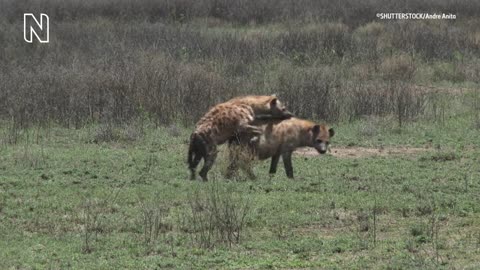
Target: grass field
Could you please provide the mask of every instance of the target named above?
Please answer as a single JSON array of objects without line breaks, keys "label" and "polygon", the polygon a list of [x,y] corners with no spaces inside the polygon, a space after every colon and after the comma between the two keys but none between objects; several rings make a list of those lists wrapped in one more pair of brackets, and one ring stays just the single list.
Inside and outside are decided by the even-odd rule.
[{"label": "grass field", "polygon": [[[333,138],[332,152],[345,148],[379,148],[417,147],[426,150],[418,153],[348,157],[295,155],[294,161],[295,180],[286,179],[283,168],[271,179],[267,174],[269,161],[255,163],[256,181],[246,180],[240,175],[236,181],[224,181],[221,171],[226,165],[220,156],[209,182],[189,181],[185,158],[189,130],[176,127],[156,128],[145,124],[134,139],[128,136],[133,128],[128,126],[118,127],[111,132],[118,134],[114,141],[93,143],[103,128],[94,126],[76,130],[55,127],[33,128],[22,131],[17,144],[2,144],[0,162],[0,268],[5,269],[213,269],[293,269],[297,268],[378,269],[478,269],[480,265],[480,180],[480,133],[471,127],[471,118],[460,115],[439,123],[414,122],[399,130],[391,128],[389,119],[366,120],[336,125],[337,135]],[[216,228],[228,228],[228,224],[209,223],[212,213],[239,226],[239,240],[227,241]],[[212,234],[205,234],[207,224]]]}]

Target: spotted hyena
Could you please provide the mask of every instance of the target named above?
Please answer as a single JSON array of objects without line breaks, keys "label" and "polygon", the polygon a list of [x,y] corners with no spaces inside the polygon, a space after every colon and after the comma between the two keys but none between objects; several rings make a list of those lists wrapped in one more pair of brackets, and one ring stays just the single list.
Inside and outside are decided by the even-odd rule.
[{"label": "spotted hyena", "polygon": [[269,121],[268,119],[273,119],[276,121],[291,118],[292,114],[283,106],[276,96],[244,96],[246,97],[235,98],[224,103],[219,104],[210,109],[198,122],[195,129],[190,138],[190,144],[188,152],[188,158],[189,168],[191,172],[191,180],[195,179],[195,169],[203,158],[205,164],[199,174],[204,181],[208,181],[207,174],[213,165],[217,154],[217,145],[223,144],[230,139],[235,137],[239,134],[245,134],[245,136],[254,137],[261,134],[262,130],[258,125],[262,124]]},{"label": "spotted hyena", "polygon": [[[291,158],[293,151],[300,147],[313,147],[321,154],[326,153],[330,139],[334,136],[335,132],[332,128],[306,120],[296,118],[292,118],[277,123],[273,123],[262,125],[262,133],[258,141],[252,141],[253,136],[246,134],[240,134],[240,142],[244,144],[249,144],[249,151],[256,157],[261,160],[271,158],[270,174],[275,174],[280,156],[282,157],[287,177],[293,178],[293,170]],[[230,156],[230,165],[228,169],[227,176],[231,176],[238,167],[238,163],[233,148],[237,141],[231,139]],[[251,179],[255,177],[249,166],[244,168]]]}]

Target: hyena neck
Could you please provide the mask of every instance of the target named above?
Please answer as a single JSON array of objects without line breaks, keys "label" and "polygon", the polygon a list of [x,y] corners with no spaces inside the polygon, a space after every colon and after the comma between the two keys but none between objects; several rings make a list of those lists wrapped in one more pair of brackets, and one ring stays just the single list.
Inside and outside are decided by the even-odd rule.
[{"label": "hyena neck", "polygon": [[300,135],[299,138],[300,138],[298,147],[309,147],[313,146],[312,139],[312,133],[309,131],[312,129],[308,128],[302,128],[299,135]]},{"label": "hyena neck", "polygon": [[311,131],[311,127],[307,127],[309,128],[303,128],[300,135],[301,139],[300,141],[302,145],[299,147],[304,147],[306,146],[313,147],[313,135]]},{"label": "hyena neck", "polygon": [[262,105],[256,104],[250,104],[251,109],[252,107],[253,112],[255,115],[259,115],[261,117],[269,114],[270,112],[270,110],[266,108],[265,107],[262,103]]}]

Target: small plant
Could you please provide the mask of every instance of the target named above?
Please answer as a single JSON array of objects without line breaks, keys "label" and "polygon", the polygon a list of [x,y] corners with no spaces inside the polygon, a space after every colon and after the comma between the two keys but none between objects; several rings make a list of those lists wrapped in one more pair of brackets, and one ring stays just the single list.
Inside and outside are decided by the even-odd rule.
[{"label": "small plant", "polygon": [[146,246],[150,247],[158,241],[160,234],[164,234],[172,229],[171,225],[165,222],[165,220],[169,210],[169,208],[164,206],[158,199],[159,197],[157,193],[152,200],[147,200],[143,198],[139,198],[139,210],[140,215],[139,220],[142,227],[143,235],[143,241]]},{"label": "small plant", "polygon": [[425,161],[429,160],[439,162],[452,161],[458,159],[458,157],[456,153],[454,152],[437,152],[431,155],[420,157],[420,161]]},{"label": "small plant", "polygon": [[239,243],[250,211],[250,203],[242,196],[235,193],[227,187],[221,185],[215,181],[211,181],[204,190],[196,190],[191,196],[189,202],[189,214],[187,215],[186,230],[191,233],[193,242],[201,248],[212,248],[220,243],[230,247],[234,244]]},{"label": "small plant", "polygon": [[93,250],[93,241],[98,241],[98,234],[101,230],[102,226],[101,222],[101,218],[103,214],[102,211],[102,202],[97,199],[87,199],[82,206],[83,212],[82,211],[83,231],[83,246],[82,251],[85,253],[91,253]]},{"label": "small plant", "polygon": [[383,78],[388,81],[405,80],[407,81],[412,79],[416,70],[414,62],[412,58],[409,55],[403,54],[394,56],[384,59],[380,66],[380,70],[382,71]]},{"label": "small plant", "polygon": [[120,139],[120,135],[117,129],[115,128],[113,123],[103,123],[105,124],[101,124],[96,128],[93,141],[95,143],[118,141]]},{"label": "small plant", "polygon": [[238,169],[241,169],[246,175],[250,179],[255,179],[256,177],[253,171],[254,161],[255,163],[255,154],[248,146],[238,145],[232,145],[228,147],[228,156],[222,157],[223,162],[220,162],[220,165],[225,173],[225,178],[230,179],[235,178],[239,180],[242,179],[238,173]]},{"label": "small plant", "polygon": [[459,64],[453,63],[448,63],[445,62],[434,65],[433,78],[434,81],[441,81],[445,80],[455,82],[463,82],[466,78],[465,72],[461,69]]},{"label": "small plant", "polygon": [[168,132],[170,136],[174,137],[178,137],[182,135],[181,129],[175,124],[171,124],[168,128]]},{"label": "small plant", "polygon": [[89,253],[94,252],[93,243],[97,241],[99,233],[105,232],[105,226],[104,222],[106,218],[107,213],[112,210],[112,206],[116,201],[120,192],[124,186],[124,184],[115,189],[105,197],[100,199],[98,198],[86,198],[80,206],[81,210],[80,215],[80,219],[82,223],[82,232],[83,244],[82,251],[85,253]]}]

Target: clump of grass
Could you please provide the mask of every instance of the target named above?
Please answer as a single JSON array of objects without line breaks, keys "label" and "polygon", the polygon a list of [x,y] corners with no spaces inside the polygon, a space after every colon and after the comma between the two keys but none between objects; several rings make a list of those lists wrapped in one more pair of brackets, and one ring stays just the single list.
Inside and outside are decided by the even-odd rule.
[{"label": "clump of grass", "polygon": [[144,137],[145,133],[145,131],[141,121],[137,121],[139,122],[131,122],[127,124],[124,125],[120,132],[120,136],[122,140],[127,141],[137,141]]},{"label": "clump of grass", "polygon": [[453,63],[441,62],[442,63],[438,63],[433,66],[433,73],[432,77],[433,81],[437,82],[442,81],[449,81],[454,82],[456,83],[465,81],[466,77],[465,73],[457,64]]},{"label": "clump of grass", "polygon": [[103,229],[103,225],[104,209],[106,206],[107,201],[96,199],[86,199],[82,206],[82,210],[83,210],[81,214],[83,231],[83,242],[82,251],[85,253],[90,253],[94,251],[93,243],[98,240],[98,235]]},{"label": "clump of grass", "polygon": [[452,161],[456,160],[460,157],[454,152],[437,152],[435,153],[430,155],[422,156],[420,159],[420,161],[429,161],[427,160],[439,162]]},{"label": "clump of grass", "polygon": [[137,122],[129,122],[122,125],[117,124],[113,121],[109,122],[104,122],[97,125],[94,131],[93,137],[90,141],[94,143],[115,142],[121,141],[124,142],[132,142],[137,141],[144,137],[145,131],[143,125],[141,121]]},{"label": "clump of grass", "polygon": [[181,129],[175,124],[171,124],[168,128],[168,132],[170,136],[174,137],[178,137],[182,135]]},{"label": "clump of grass", "polygon": [[219,245],[224,245],[229,247],[240,242],[250,209],[250,202],[244,197],[239,195],[226,186],[220,184],[216,181],[212,181],[203,189],[197,190],[190,196],[189,205],[189,213],[186,214],[186,221],[184,230],[190,233],[193,243],[199,247],[209,249]]},{"label": "clump of grass", "polygon": [[403,54],[395,55],[391,57],[385,58],[380,65],[380,69],[382,73],[383,79],[391,81],[401,80],[408,81],[412,79],[414,75],[415,71],[415,65],[413,59],[409,55]]},{"label": "clump of grass", "polygon": [[95,130],[93,141],[95,143],[118,141],[120,137],[120,135],[115,128],[113,123],[107,123],[103,124],[99,124]]},{"label": "clump of grass", "polygon": [[154,198],[151,199],[139,198],[139,223],[142,228],[143,243],[144,243],[148,250],[160,239],[160,236],[165,235],[165,233],[172,230],[172,225],[165,221],[169,211],[169,208],[162,203],[159,198],[159,194],[155,194]]},{"label": "clump of grass", "polygon": [[392,120],[389,118],[385,118],[373,116],[368,115],[370,116],[365,116],[363,121],[361,121],[358,127],[357,133],[362,136],[369,137],[375,136],[382,132],[384,130],[388,128],[394,128],[388,124],[391,123],[387,120]]},{"label": "clump of grass", "polygon": [[424,224],[415,224],[410,227],[410,235],[414,237],[415,237],[417,243],[422,244],[422,243],[426,243],[428,240],[428,230],[426,225]]},{"label": "clump of grass", "polygon": [[256,159],[255,153],[250,146],[246,145],[237,145],[233,144],[228,146],[228,153],[224,153],[220,154],[219,165],[224,174],[227,179],[231,179],[234,178],[240,180],[244,179],[239,173],[239,169],[244,172],[249,179],[254,180],[256,177],[253,171],[253,169]]}]

